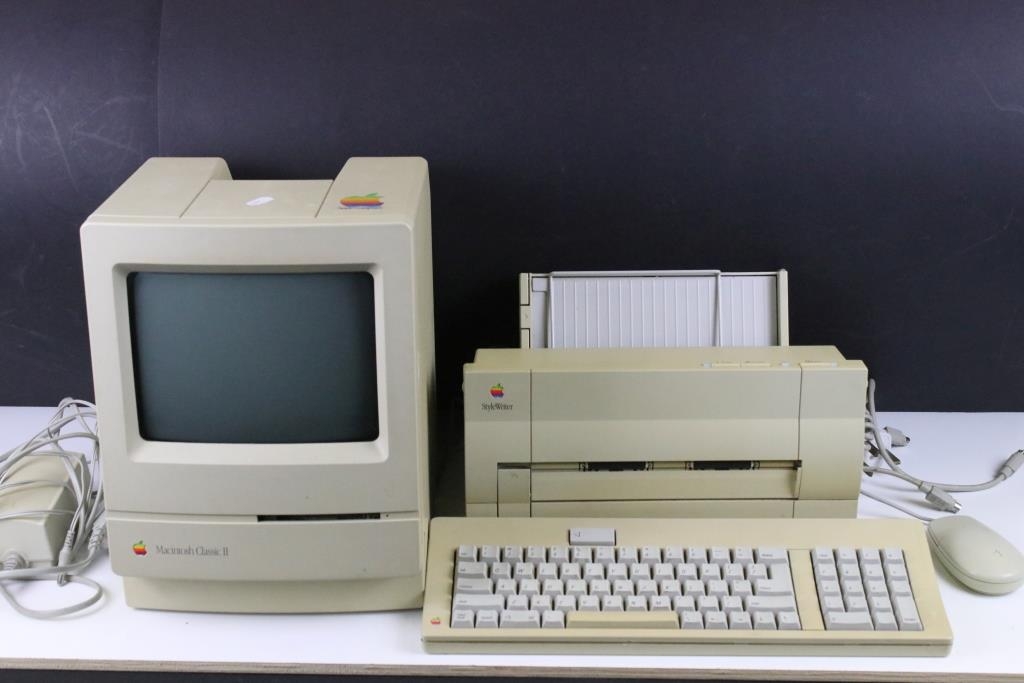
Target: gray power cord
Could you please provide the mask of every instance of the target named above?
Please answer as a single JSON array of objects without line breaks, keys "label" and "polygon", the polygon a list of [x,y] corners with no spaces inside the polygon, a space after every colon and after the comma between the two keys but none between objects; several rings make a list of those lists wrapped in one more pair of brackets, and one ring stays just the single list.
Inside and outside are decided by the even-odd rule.
[{"label": "gray power cord", "polygon": [[[74,496],[76,504],[74,511],[28,510],[7,513],[2,519],[35,518],[55,514],[69,514],[72,518],[55,566],[31,567],[25,557],[15,550],[8,551],[0,560],[0,594],[18,613],[35,618],[49,618],[66,615],[89,607],[102,597],[102,587],[93,580],[74,574],[88,566],[100,551],[105,538],[104,504],[99,465],[99,441],[96,425],[96,412],[94,404],[66,397],[60,403],[55,414],[43,429],[27,441],[0,455],[0,494],[28,487],[67,486]],[[7,582],[54,579],[62,586],[71,583],[83,584],[94,589],[93,595],[82,601],[65,607],[46,610],[31,609],[19,603],[8,589]],[[17,463],[26,456],[59,458],[68,472],[68,482],[42,480],[11,482],[7,480]],[[61,443],[71,439],[84,439],[92,443],[91,454],[66,450]]]},{"label": "gray power cord", "polygon": [[[924,494],[927,501],[938,510],[954,514],[960,511],[962,505],[953,497],[952,493],[983,491],[992,488],[1012,476],[1024,463],[1024,449],[1016,451],[1007,458],[991,480],[975,484],[944,483],[929,481],[911,475],[902,468],[899,458],[892,454],[890,448],[909,443],[909,439],[900,430],[889,427],[880,429],[875,408],[875,381],[869,379],[865,420],[865,450],[866,460],[862,470],[868,477],[878,474],[896,477],[912,485]],[[925,521],[931,520],[903,506],[872,493],[861,490],[863,495]]]}]

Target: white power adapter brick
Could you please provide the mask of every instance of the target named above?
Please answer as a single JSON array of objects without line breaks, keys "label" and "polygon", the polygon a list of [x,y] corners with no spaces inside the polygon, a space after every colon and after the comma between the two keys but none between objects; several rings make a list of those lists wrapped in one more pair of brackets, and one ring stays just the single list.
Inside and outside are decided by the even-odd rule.
[{"label": "white power adapter brick", "polygon": [[[4,481],[4,488],[0,488],[0,560],[11,552],[19,554],[33,567],[55,566],[76,506],[75,497],[70,487],[69,472],[63,460],[55,456],[31,455],[24,457],[12,466]],[[48,511],[48,514],[36,516],[4,518],[24,511]],[[25,484],[22,486],[8,486],[13,484]]]}]

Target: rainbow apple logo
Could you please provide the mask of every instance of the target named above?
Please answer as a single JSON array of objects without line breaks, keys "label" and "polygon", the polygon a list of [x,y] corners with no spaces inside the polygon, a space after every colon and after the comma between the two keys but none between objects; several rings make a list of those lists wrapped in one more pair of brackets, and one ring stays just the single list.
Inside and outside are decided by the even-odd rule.
[{"label": "rainbow apple logo", "polygon": [[490,394],[493,398],[497,398],[499,399],[504,397],[504,390],[502,385],[499,382],[490,388]]},{"label": "rainbow apple logo", "polygon": [[344,197],[340,200],[340,204],[346,208],[378,208],[382,206],[383,201],[379,194],[375,192],[364,195],[352,195]]},{"label": "rainbow apple logo", "polygon": [[133,553],[138,556],[143,556],[147,555],[147,551],[145,543],[141,539],[132,546]]}]

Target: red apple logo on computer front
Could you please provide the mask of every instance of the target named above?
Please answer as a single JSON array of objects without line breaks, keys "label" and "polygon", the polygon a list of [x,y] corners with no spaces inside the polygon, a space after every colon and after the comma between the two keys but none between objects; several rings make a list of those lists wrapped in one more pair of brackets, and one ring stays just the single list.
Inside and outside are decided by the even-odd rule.
[{"label": "red apple logo on computer front", "polygon": [[504,390],[502,385],[499,383],[490,388],[490,395],[494,398],[500,399],[504,397]]},{"label": "red apple logo on computer front", "polygon": [[138,556],[143,556],[147,555],[147,551],[145,543],[141,540],[132,545],[133,553]]},{"label": "red apple logo on computer front", "polygon": [[363,195],[351,195],[344,197],[339,200],[342,207],[347,208],[380,208],[383,203],[383,199],[378,193],[374,192]]}]

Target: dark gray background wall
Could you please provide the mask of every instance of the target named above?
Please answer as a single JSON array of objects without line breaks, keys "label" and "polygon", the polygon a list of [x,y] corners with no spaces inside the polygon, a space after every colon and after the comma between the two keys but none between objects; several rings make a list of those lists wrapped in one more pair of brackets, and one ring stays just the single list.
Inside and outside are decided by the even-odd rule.
[{"label": "dark gray background wall", "polygon": [[1024,410],[1024,193],[1024,4],[1011,2],[503,2],[121,1],[6,3],[0,10],[0,404],[53,405],[62,395],[92,395],[76,229],[87,215],[149,155],[222,155],[238,178],[331,178],[352,155],[422,155],[431,163],[437,335],[441,400],[454,424],[461,367],[476,347],[515,345],[516,274],[522,270],[648,268],[790,269],[791,339],[798,344],[836,344],[848,357],[862,358],[880,383],[880,404],[890,410]]}]

